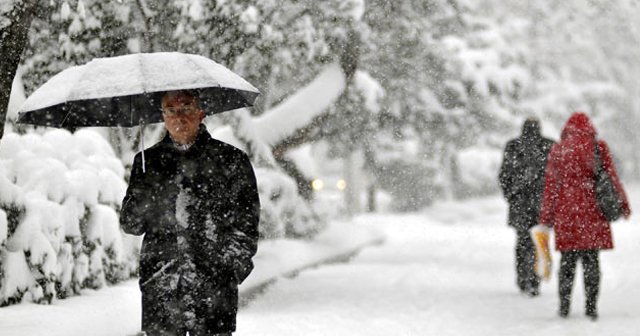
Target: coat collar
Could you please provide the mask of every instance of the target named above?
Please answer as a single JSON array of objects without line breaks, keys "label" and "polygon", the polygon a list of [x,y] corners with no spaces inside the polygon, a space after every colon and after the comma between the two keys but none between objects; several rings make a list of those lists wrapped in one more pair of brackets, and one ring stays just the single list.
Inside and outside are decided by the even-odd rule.
[{"label": "coat collar", "polygon": [[194,152],[192,151],[198,152],[205,147],[205,145],[211,137],[207,130],[206,126],[200,123],[198,133],[195,140],[194,144],[185,151],[179,151],[176,147],[173,140],[171,138],[169,133],[167,131],[164,137],[160,143],[162,147],[169,149],[176,152],[187,153]]}]

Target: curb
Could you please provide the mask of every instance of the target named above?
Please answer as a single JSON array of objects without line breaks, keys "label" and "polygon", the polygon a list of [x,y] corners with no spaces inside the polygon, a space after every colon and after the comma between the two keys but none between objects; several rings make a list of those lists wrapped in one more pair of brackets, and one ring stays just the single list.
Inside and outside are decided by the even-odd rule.
[{"label": "curb", "polygon": [[307,264],[282,273],[271,276],[264,280],[245,288],[241,288],[239,291],[239,309],[250,303],[255,297],[263,293],[280,278],[295,278],[301,271],[319,267],[323,265],[337,263],[343,263],[347,262],[357,255],[363,248],[384,244],[385,238],[383,237],[376,237],[375,239],[362,243],[355,247],[343,252],[340,252],[319,260],[312,260]]}]

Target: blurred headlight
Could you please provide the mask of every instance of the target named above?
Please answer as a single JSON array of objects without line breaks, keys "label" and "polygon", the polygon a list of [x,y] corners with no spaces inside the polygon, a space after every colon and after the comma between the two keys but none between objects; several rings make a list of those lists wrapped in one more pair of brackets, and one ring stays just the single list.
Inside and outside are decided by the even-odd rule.
[{"label": "blurred headlight", "polygon": [[317,191],[320,190],[322,190],[324,187],[324,183],[322,180],[318,179],[314,179],[311,184],[312,188]]}]

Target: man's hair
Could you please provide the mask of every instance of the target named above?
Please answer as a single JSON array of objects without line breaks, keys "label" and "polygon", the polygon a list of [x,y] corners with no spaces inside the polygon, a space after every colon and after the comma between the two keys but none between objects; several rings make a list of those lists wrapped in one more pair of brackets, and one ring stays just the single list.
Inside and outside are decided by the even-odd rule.
[{"label": "man's hair", "polygon": [[168,91],[164,94],[162,98],[161,105],[164,106],[165,100],[170,99],[177,99],[181,100],[186,103],[193,103],[196,107],[200,109],[200,106],[198,97],[198,93],[194,90],[177,90],[173,91]]}]

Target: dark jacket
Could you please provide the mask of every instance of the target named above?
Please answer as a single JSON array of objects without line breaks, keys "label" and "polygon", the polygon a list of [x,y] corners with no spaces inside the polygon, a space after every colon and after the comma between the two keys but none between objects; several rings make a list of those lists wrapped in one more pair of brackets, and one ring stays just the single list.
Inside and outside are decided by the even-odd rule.
[{"label": "dark jacket", "polygon": [[595,195],[595,147],[597,143],[604,170],[609,174],[623,202],[623,207],[626,217],[631,212],[626,194],[616,172],[610,152],[605,142],[601,140],[596,141],[596,131],[586,114],[580,113],[574,113],[567,122],[562,132],[561,141],[553,147],[550,153],[546,173],[544,193],[540,217],[540,222],[546,225],[553,226],[555,234],[555,247],[560,251],[603,249],[613,249],[613,241],[610,225],[598,207]]},{"label": "dark jacket", "polygon": [[508,142],[505,149],[504,157],[499,174],[500,186],[509,205],[508,224],[519,230],[527,230],[537,224],[541,198],[544,184],[544,174],[549,150],[553,144],[552,140],[542,137],[537,121],[527,120],[523,126],[523,131],[521,136]]},{"label": "dark jacket", "polygon": [[[144,234],[140,262],[140,281],[143,300],[143,331],[174,316],[168,309],[167,297],[176,297],[182,306],[176,311],[187,309],[195,310],[199,327],[211,333],[235,331],[235,320],[237,309],[237,287],[249,274],[253,267],[252,259],[257,249],[259,213],[260,208],[255,176],[247,155],[235,147],[212,138],[202,124],[196,141],[186,152],[177,151],[168,133],[162,141],[145,151],[145,173],[142,169],[142,160],[139,152],[135,157],[128,189],[123,202],[120,223],[125,232],[136,235]],[[180,321],[164,321],[176,325]],[[180,285],[175,285],[179,278]]]}]

